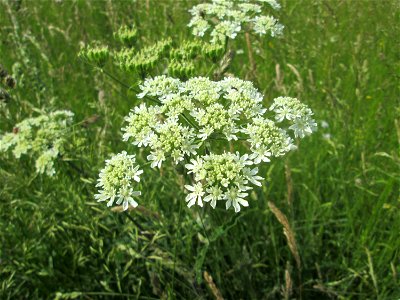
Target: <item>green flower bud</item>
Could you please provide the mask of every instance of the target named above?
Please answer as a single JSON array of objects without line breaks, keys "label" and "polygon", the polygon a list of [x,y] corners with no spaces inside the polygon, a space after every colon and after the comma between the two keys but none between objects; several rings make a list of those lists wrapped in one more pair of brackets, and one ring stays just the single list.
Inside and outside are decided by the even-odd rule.
[{"label": "green flower bud", "polygon": [[168,66],[168,71],[172,76],[177,77],[182,79],[186,79],[194,75],[195,71],[195,67],[193,62],[191,61],[181,61],[173,60]]},{"label": "green flower bud", "polygon": [[109,50],[107,46],[103,46],[99,45],[98,46],[94,45],[95,46],[87,46],[81,49],[78,55],[79,57],[84,59],[88,61],[90,63],[94,64],[99,67],[103,67],[105,64],[109,56]]},{"label": "green flower bud", "polygon": [[130,47],[133,46],[136,40],[137,36],[137,30],[135,27],[121,26],[118,31],[114,33],[114,37],[119,40],[126,45]]},{"label": "green flower bud", "polygon": [[222,58],[223,54],[224,56],[225,49],[224,45],[218,44],[204,44],[203,49],[202,49],[205,56],[213,60],[214,61],[216,61]]}]

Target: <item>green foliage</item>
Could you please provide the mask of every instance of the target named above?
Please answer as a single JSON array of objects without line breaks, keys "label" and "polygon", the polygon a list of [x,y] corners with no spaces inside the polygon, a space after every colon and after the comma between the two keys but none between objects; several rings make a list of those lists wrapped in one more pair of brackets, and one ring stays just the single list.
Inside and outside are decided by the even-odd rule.
[{"label": "green foliage", "polygon": [[[171,35],[183,44],[192,37],[187,10],[194,4],[189,1],[149,1],[149,9],[144,1],[1,1],[0,6],[0,56],[3,67],[18,83],[14,90],[6,89],[13,96],[0,111],[0,134],[12,131],[14,125],[36,114],[35,108],[71,110],[80,124],[72,138],[71,146],[56,179],[35,174],[35,165],[25,158],[17,160],[0,154],[0,299],[77,299],[81,298],[104,299],[121,297],[131,299],[213,299],[201,277],[204,270],[211,274],[218,289],[226,299],[280,299],[285,297],[285,275],[289,274],[293,288],[290,298],[319,299],[399,299],[400,249],[399,149],[400,123],[399,116],[398,55],[399,9],[395,1],[283,1],[277,16],[286,29],[281,39],[250,35],[251,49],[242,35],[231,43],[237,51],[228,69],[238,77],[254,81],[265,96],[265,105],[270,106],[270,100],[282,94],[299,98],[313,108],[317,117],[328,123],[284,161],[273,161],[259,172],[270,184],[251,193],[252,206],[238,215],[223,209],[212,211],[192,211],[185,209],[182,170],[164,168],[161,175],[156,172],[141,176],[142,189],[147,193],[144,204],[126,214],[108,210],[93,198],[97,175],[109,153],[117,153],[124,149],[118,130],[130,108],[141,103],[132,89],[126,89],[108,76],[77,60],[80,44],[96,40],[112,49],[119,48],[112,35],[123,24],[135,24],[137,33],[134,47],[149,45]],[[301,269],[297,268],[280,223],[268,208],[267,201],[273,201],[287,217],[294,232],[301,261]],[[103,66],[129,87],[140,79],[108,62]],[[142,164],[146,158],[138,153],[137,161]],[[206,75],[207,70],[196,67],[196,72]]]}]

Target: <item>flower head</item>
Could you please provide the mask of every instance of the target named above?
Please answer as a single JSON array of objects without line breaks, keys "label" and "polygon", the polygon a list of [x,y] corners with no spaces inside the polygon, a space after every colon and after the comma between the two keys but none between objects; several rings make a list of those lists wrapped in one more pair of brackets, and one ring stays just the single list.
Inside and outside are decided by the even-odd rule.
[{"label": "flower head", "polygon": [[68,136],[71,132],[70,126],[72,123],[74,114],[69,111],[60,110],[32,118],[28,118],[15,125],[14,132],[7,133],[0,138],[0,152],[4,152],[13,147],[13,153],[16,158],[20,158],[23,154],[36,158],[36,172],[40,174],[44,173],[49,176],[53,176],[55,173],[54,162],[60,154],[64,154]]},{"label": "flower head", "polygon": [[139,204],[133,199],[142,193],[139,191],[134,191],[134,183],[140,181],[140,176],[143,172],[136,163],[135,155],[128,155],[125,150],[106,161],[106,167],[100,171],[98,182],[96,186],[100,188],[99,193],[94,196],[99,201],[108,201],[107,206],[111,207],[116,199],[116,205],[122,204],[124,210],[127,210],[129,205],[136,208]]},{"label": "flower head", "polygon": [[[194,6],[190,11],[192,18],[188,25],[192,30],[193,34],[197,36],[203,37],[208,30],[212,28],[210,35],[212,44],[224,44],[226,39],[235,39],[237,35],[242,29],[249,30],[252,28],[257,34],[264,35],[269,31],[272,37],[282,34],[283,26],[274,17],[259,15],[262,11],[262,5],[258,3],[252,3],[248,0],[235,1],[223,0],[212,0],[212,3],[205,3]],[[275,10],[281,9],[279,3],[275,0],[258,0],[269,4]]]},{"label": "flower head", "polygon": [[[205,201],[215,208],[220,201],[226,201],[225,208],[233,207],[236,212],[249,203],[245,199],[254,186],[261,186],[263,178],[258,175],[259,169],[257,165],[263,162],[269,162],[272,158],[282,156],[296,148],[288,131],[293,130],[295,137],[309,134],[313,127],[312,113],[309,108],[294,98],[282,97],[276,99],[269,111],[263,106],[264,97],[251,82],[232,77],[228,77],[216,82],[204,77],[196,77],[185,81],[165,76],[159,76],[145,80],[140,86],[142,92],[137,96],[150,99],[158,104],[150,106],[143,104],[134,108],[126,118],[127,126],[123,129],[124,133],[123,140],[131,140],[135,146],[148,148],[149,152],[147,158],[152,168],[159,167],[170,160],[179,165],[185,161],[185,171],[193,177],[193,183],[185,186],[189,193],[185,199],[189,207],[196,205],[203,206]],[[251,151],[247,153],[214,151],[213,146],[219,140],[234,143],[243,143]],[[118,192],[115,187],[109,191],[112,195]],[[267,118],[265,114],[270,114],[272,118]],[[289,126],[284,122],[289,120]]]}]

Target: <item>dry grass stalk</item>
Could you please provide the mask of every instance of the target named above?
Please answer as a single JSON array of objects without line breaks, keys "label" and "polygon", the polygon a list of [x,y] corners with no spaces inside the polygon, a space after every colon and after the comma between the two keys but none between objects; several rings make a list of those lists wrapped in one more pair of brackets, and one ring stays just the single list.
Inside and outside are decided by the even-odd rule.
[{"label": "dry grass stalk", "polygon": [[303,81],[301,76],[298,70],[292,65],[288,63],[287,64],[287,65],[289,68],[295,75],[297,79],[297,84],[298,92],[302,92],[303,90]]},{"label": "dry grass stalk", "polygon": [[293,183],[291,174],[291,170],[287,162],[285,164],[285,175],[287,187],[287,202],[290,208],[292,208],[293,200]]},{"label": "dry grass stalk", "polygon": [[247,31],[245,34],[246,43],[248,51],[248,56],[251,68],[251,73],[254,77],[255,76],[256,66],[254,59],[253,52],[251,44],[250,35]]},{"label": "dry grass stalk", "polygon": [[297,267],[300,271],[301,267],[301,262],[299,253],[297,245],[295,238],[294,232],[291,227],[286,216],[275,206],[275,204],[269,201],[268,204],[269,207],[272,212],[281,224],[283,226],[283,230],[284,234],[286,237],[288,244],[290,250],[295,259]]},{"label": "dry grass stalk", "polygon": [[276,73],[275,84],[277,90],[285,94],[286,94],[286,89],[283,82],[284,78],[284,76],[282,72],[281,73],[280,65],[278,64],[276,64],[275,69]]},{"label": "dry grass stalk", "polygon": [[146,0],[146,14],[149,15],[150,7],[150,0]]},{"label": "dry grass stalk", "polygon": [[285,286],[283,290],[283,296],[285,300],[289,300],[293,290],[293,283],[290,274],[290,265],[288,261],[287,264],[285,271]]},{"label": "dry grass stalk", "polygon": [[221,293],[218,289],[213,281],[213,280],[210,274],[206,271],[204,271],[203,276],[207,284],[207,286],[212,293],[215,299],[218,300],[223,300],[223,298]]},{"label": "dry grass stalk", "polygon": [[330,298],[328,299],[337,299],[339,296],[339,294],[331,289],[324,286],[323,284],[319,283],[315,285],[314,284],[313,288],[319,291],[324,293],[325,294]]}]

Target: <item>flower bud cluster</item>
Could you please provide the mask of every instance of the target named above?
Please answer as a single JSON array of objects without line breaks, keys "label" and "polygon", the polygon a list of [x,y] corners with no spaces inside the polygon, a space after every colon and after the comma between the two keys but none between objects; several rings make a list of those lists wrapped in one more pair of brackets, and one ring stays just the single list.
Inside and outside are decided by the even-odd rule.
[{"label": "flower bud cluster", "polygon": [[55,175],[54,162],[59,154],[63,153],[67,142],[66,138],[70,132],[70,126],[73,120],[73,113],[69,111],[56,111],[51,113],[42,115],[38,117],[26,119],[15,125],[13,132],[7,133],[0,138],[0,152],[5,152],[11,148],[13,153],[16,158],[20,158],[22,154],[27,154],[32,157],[36,158],[36,171],[41,174],[45,173],[49,176]]},{"label": "flower bud cluster", "polygon": [[99,45],[95,43],[96,44],[94,44],[90,46],[86,46],[82,47],[78,55],[78,57],[82,58],[90,63],[99,67],[103,67],[108,59],[110,54],[107,46]]},{"label": "flower bud cluster", "polygon": [[157,66],[165,66],[171,76],[179,78],[186,79],[194,75],[196,68],[196,63],[201,58],[208,58],[215,62],[223,56],[225,49],[223,45],[216,45],[196,40],[192,41],[184,41],[178,47],[173,47],[171,39],[167,39],[158,42],[153,45],[144,47],[139,50],[132,48],[124,48],[114,53],[114,58],[122,70],[130,72],[136,72],[142,75],[146,75]]},{"label": "flower bud cluster", "polygon": [[126,151],[124,151],[105,161],[106,165],[104,169],[102,169],[99,175],[98,182],[96,186],[100,188],[99,193],[94,196],[99,202],[108,200],[107,205],[109,207],[113,205],[115,200],[117,205],[122,204],[123,209],[127,210],[129,205],[136,208],[138,204],[133,198],[138,196],[142,193],[139,191],[134,191],[135,182],[140,182],[140,176],[143,172],[136,163],[135,155],[128,155]]},{"label": "flower bud cluster", "polygon": [[130,27],[125,25],[125,26],[120,27],[118,31],[114,33],[114,37],[120,41],[124,44],[129,47],[132,47],[136,41],[137,35],[137,31],[136,27]]},{"label": "flower bud cluster", "polygon": [[120,51],[115,53],[114,56],[119,63],[119,65],[123,70],[128,71],[135,71],[142,75],[145,74],[155,67],[157,62],[166,55],[172,43],[171,39],[166,39],[158,42],[153,45],[142,48],[140,51],[136,51],[132,48],[128,49],[125,48]]},{"label": "flower bud cluster", "polygon": [[173,76],[175,77],[182,78],[188,78],[194,75],[196,67],[195,66],[194,62],[191,60],[177,60],[173,59],[168,65],[168,73]]},{"label": "flower bud cluster", "polygon": [[192,18],[188,26],[192,28],[194,35],[202,37],[211,27],[211,43],[225,43],[225,39],[235,39],[237,35],[243,28],[247,31],[253,29],[258,35],[264,35],[269,32],[272,37],[282,34],[284,26],[279,23],[273,16],[262,16],[258,15],[262,12],[262,6],[260,2],[268,3],[275,10],[281,9],[279,3],[275,0],[260,0],[256,1],[246,0],[235,1],[227,0],[212,0],[212,3],[205,3],[194,6],[190,11]]},{"label": "flower bud cluster", "polygon": [[[312,112],[306,105],[293,98],[281,97],[275,99],[269,111],[262,106],[263,96],[251,82],[229,77],[219,81],[213,81],[204,77],[195,77],[185,81],[163,75],[147,79],[139,86],[142,92],[138,94],[138,98],[148,99],[158,104],[149,106],[143,103],[133,109],[125,119],[127,124],[123,129],[123,139],[139,147],[149,148],[147,159],[153,168],[162,166],[166,161],[171,160],[177,164],[185,160],[191,162],[184,164],[188,174],[193,174],[194,184],[185,186],[190,193],[186,199],[189,207],[196,204],[203,207],[203,202],[209,202],[214,209],[219,200],[224,200],[226,209],[233,207],[237,213],[241,206],[249,206],[245,199],[252,188],[251,184],[260,186],[262,178],[258,174],[258,164],[270,161],[271,157],[279,157],[296,148],[287,129],[293,130],[295,137],[301,138],[315,130]],[[226,152],[218,155],[218,149],[211,148],[217,140],[222,140],[248,144],[251,152],[243,154]],[[284,119],[289,121],[289,127],[280,127]]]}]

